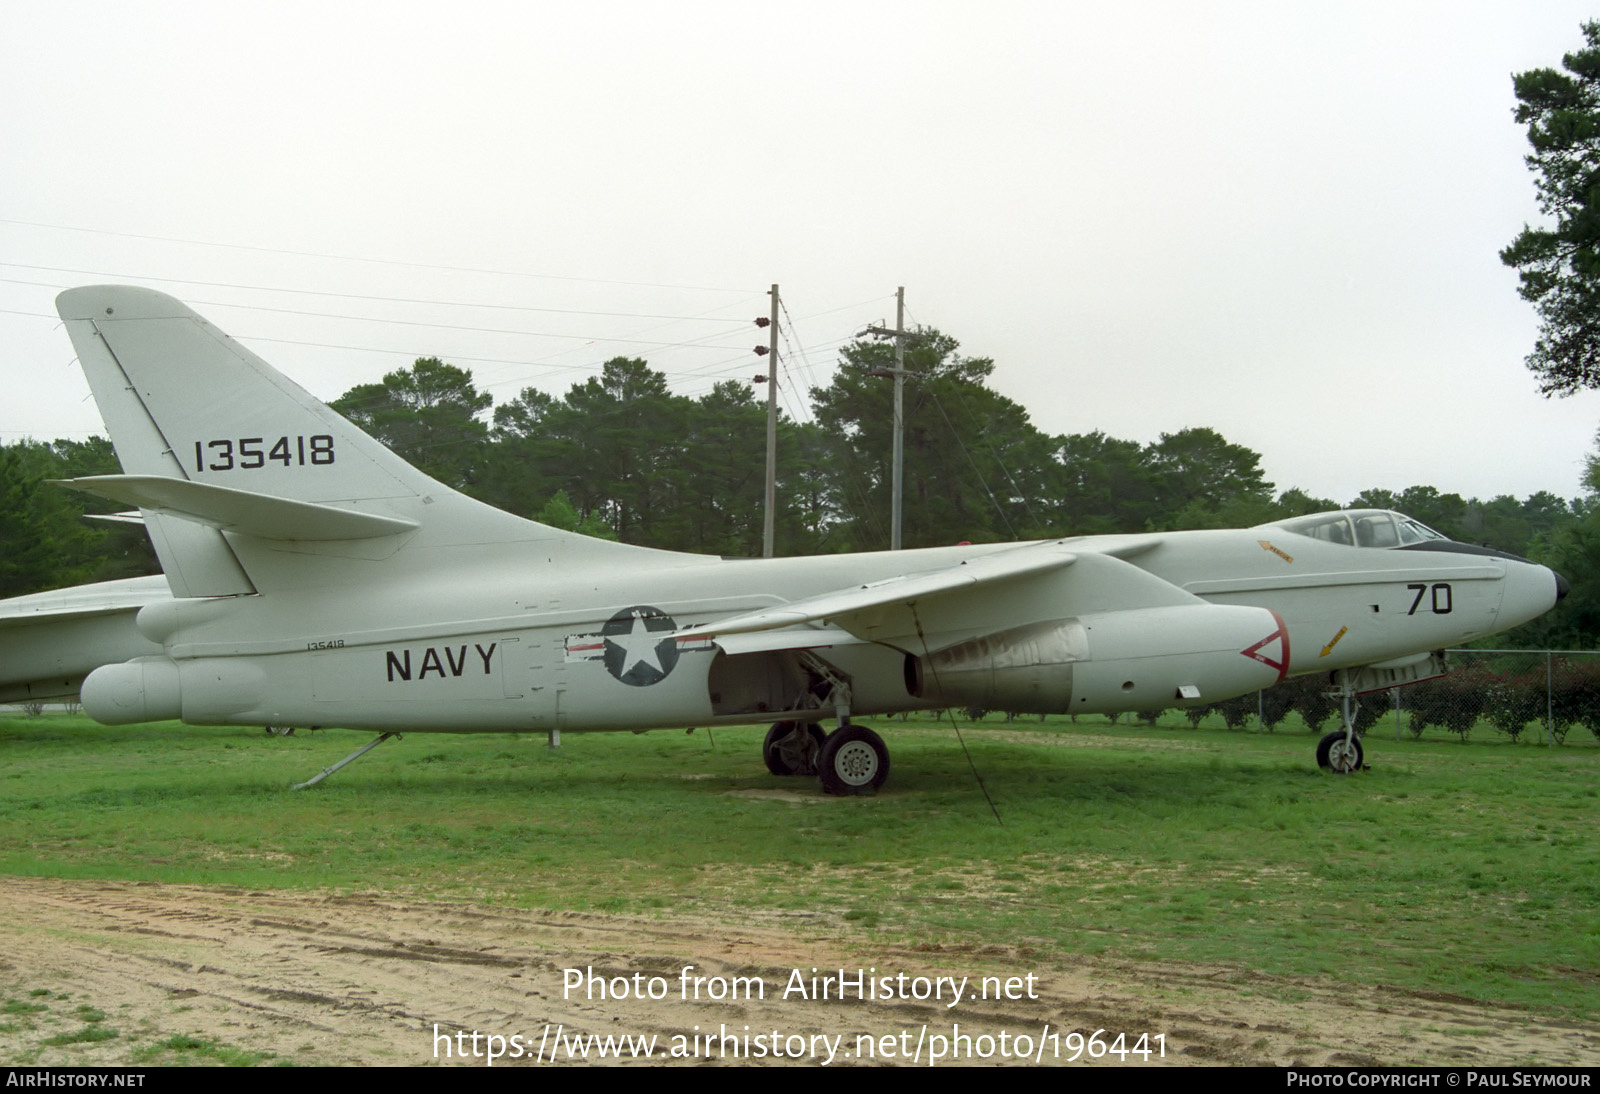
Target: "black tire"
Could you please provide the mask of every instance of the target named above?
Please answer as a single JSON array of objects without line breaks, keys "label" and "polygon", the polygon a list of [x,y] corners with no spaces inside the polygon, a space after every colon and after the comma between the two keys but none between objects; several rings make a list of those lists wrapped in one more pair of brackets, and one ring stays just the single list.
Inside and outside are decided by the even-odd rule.
[{"label": "black tire", "polygon": [[766,735],[762,749],[764,762],[771,773],[778,776],[808,776],[817,774],[819,755],[826,736],[821,727],[814,723],[801,723],[786,721],[773,724]]},{"label": "black tire", "polygon": [[1316,752],[1318,765],[1324,770],[1339,774],[1347,774],[1359,771],[1363,768],[1363,747],[1359,736],[1353,736],[1347,748],[1345,731],[1339,730],[1327,734],[1319,741]]},{"label": "black tire", "polygon": [[829,794],[844,796],[875,793],[888,777],[890,763],[887,747],[879,736],[868,728],[851,724],[843,726],[828,735],[822,746],[819,762],[819,775],[823,790]]}]

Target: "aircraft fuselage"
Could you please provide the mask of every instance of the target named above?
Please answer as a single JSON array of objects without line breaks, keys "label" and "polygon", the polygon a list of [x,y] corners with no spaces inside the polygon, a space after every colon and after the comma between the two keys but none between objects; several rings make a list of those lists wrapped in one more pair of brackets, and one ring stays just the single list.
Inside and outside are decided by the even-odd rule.
[{"label": "aircraft fuselage", "polygon": [[[454,570],[441,580],[369,588],[289,590],[262,596],[160,601],[142,611],[138,629],[146,640],[164,645],[169,658],[116,667],[85,695],[87,710],[102,721],[173,717],[200,724],[286,724],[446,731],[647,729],[756,721],[818,713],[807,673],[788,650],[729,653],[712,640],[680,634],[708,621],[776,606],[853,583],[867,583],[1041,545],[986,545],[812,558],[739,560],[639,551],[638,565],[618,571],[610,559],[552,574],[533,544],[528,566]],[[1262,660],[1260,687],[1287,676],[1382,663],[1491,634],[1544,612],[1556,599],[1555,577],[1544,567],[1505,557],[1365,548],[1327,543],[1271,528],[1065,539],[1050,543],[1081,555],[1108,552],[1210,604],[1263,608],[1281,618],[1287,641]],[[941,648],[859,642],[821,628],[816,653],[852,682],[852,713],[884,713],[942,705],[909,692],[904,662]],[[1070,566],[1056,580],[1027,583],[1013,599],[999,582],[962,609],[967,625],[1007,627],[1082,616],[1099,606],[1065,585],[1075,576]],[[1191,705],[1177,696],[1113,692],[1047,700],[1052,713],[1080,713]],[[1254,668],[1238,644],[1215,653],[1221,669]],[[1158,632],[1134,662],[1168,656]],[[1227,697],[1206,686],[1193,702]],[[1105,607],[1122,605],[1122,591],[1112,589]],[[1051,603],[1053,584],[1062,584],[1060,606]]]}]

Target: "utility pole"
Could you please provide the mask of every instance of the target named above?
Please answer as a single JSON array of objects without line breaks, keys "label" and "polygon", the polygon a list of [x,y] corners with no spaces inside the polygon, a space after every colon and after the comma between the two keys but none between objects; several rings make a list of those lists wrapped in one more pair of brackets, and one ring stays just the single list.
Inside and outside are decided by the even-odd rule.
[{"label": "utility pole", "polygon": [[[897,313],[896,328],[892,331],[882,327],[868,327],[866,332],[896,339],[896,364],[891,373],[894,379],[891,522],[891,550],[900,550],[902,545],[903,473],[903,390],[906,373],[904,366],[905,329],[904,324],[904,286],[897,288]],[[884,371],[874,371],[871,375],[886,375]]]},{"label": "utility pole", "polygon": [[[767,376],[768,389],[766,439],[767,443],[765,483],[765,504],[763,538],[763,558],[775,557],[776,466],[777,462],[776,444],[778,348],[779,286],[774,283],[771,287],[771,310],[769,332],[769,345],[765,351],[770,360]],[[757,347],[757,354],[762,353],[762,347]]]},{"label": "utility pole", "polygon": [[904,424],[903,395],[905,373],[904,364],[904,286],[897,289],[896,362],[894,381],[892,496],[891,550],[900,550],[902,545],[903,482],[903,428]]}]

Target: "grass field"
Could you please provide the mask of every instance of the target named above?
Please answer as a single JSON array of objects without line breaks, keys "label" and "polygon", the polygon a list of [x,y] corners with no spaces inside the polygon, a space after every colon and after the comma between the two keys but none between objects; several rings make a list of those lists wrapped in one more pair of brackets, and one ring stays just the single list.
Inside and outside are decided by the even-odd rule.
[{"label": "grass field", "polygon": [[1386,984],[1587,1017],[1600,1008],[1600,849],[1594,840],[1600,748],[1574,734],[1563,747],[1451,738],[1396,741],[1388,720],[1367,734],[1368,773],[1340,778],[1316,770],[1310,734],[1116,726],[1102,719],[987,721],[964,734],[1004,825],[991,814],[951,728],[926,721],[878,721],[894,755],[890,785],[876,798],[827,799],[807,780],[777,780],[759,760],[760,729],[571,736],[555,751],[541,737],[413,735],[387,743],[311,792],[286,791],[367,739],[344,731],[269,738],[258,730],[192,728],[174,723],[108,729],[66,714],[0,719],[0,873],[304,889],[381,890],[556,908],[758,919],[783,913],[872,941],[1000,939],[1048,953],[1221,963],[1264,972]]}]

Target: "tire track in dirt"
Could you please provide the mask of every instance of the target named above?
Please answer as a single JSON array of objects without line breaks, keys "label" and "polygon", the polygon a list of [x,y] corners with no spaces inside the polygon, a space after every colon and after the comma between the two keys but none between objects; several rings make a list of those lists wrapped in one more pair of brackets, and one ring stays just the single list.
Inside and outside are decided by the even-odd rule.
[{"label": "tire track in dirt", "polygon": [[[913,1046],[920,1030],[949,1034],[954,1023],[969,1037],[1070,1032],[1165,1036],[1166,1064],[1594,1064],[1600,1061],[1600,1026],[1377,986],[1270,977],[1233,967],[1089,960],[994,943],[894,947],[867,943],[809,919],[756,922],[655,921],[363,894],[267,892],[230,888],[31,878],[0,878],[0,988],[8,1000],[42,1000],[48,1010],[13,1018],[0,1033],[0,1059],[7,1063],[126,1064],[175,1033],[308,1064],[423,1064],[436,1062],[435,1027],[447,1038],[459,1030],[526,1038],[530,1054],[546,1026],[570,1034],[656,1035],[662,1053],[675,1037],[717,1031],[835,1038],[850,1052],[859,1032],[881,1037],[909,1031],[894,1051]],[[1009,1000],[816,1001],[782,997],[793,975],[863,968],[911,976],[1036,976],[1036,998]],[[563,969],[592,969],[601,978],[658,976],[671,990],[664,999],[563,997]],[[765,999],[684,1001],[678,994],[685,965],[704,978],[760,978]],[[95,1007],[118,1037],[92,1044],[44,1045],[47,1037],[76,1028],[75,1007]]]}]

